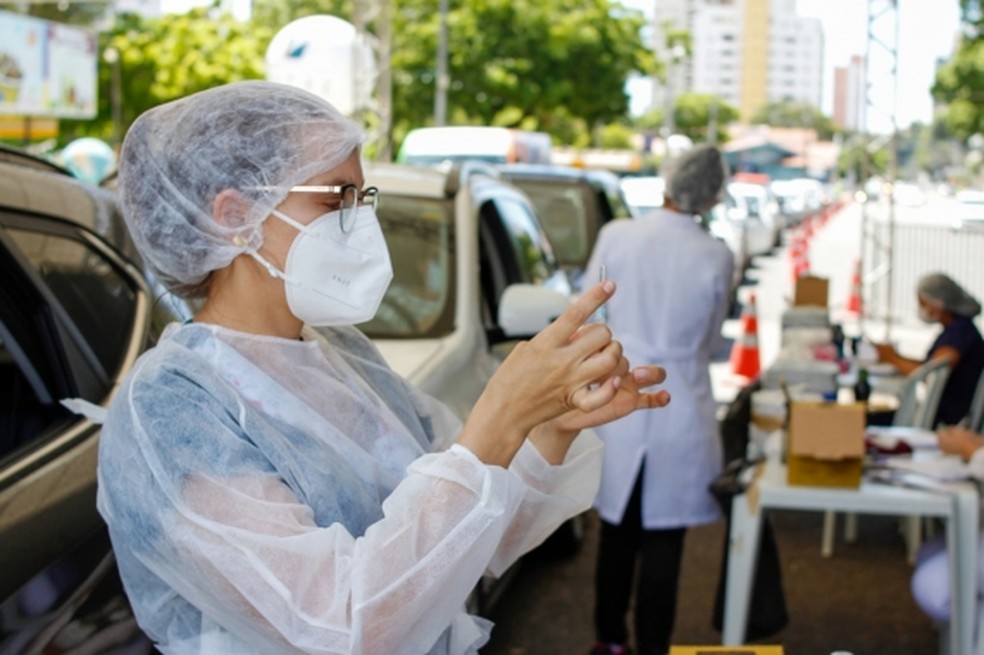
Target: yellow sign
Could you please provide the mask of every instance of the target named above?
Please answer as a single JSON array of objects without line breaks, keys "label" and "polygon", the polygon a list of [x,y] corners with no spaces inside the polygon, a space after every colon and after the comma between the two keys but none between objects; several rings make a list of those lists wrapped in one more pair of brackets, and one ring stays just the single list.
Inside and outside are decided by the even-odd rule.
[{"label": "yellow sign", "polygon": [[58,119],[45,117],[0,116],[0,139],[11,140],[33,141],[56,137],[58,133]]}]

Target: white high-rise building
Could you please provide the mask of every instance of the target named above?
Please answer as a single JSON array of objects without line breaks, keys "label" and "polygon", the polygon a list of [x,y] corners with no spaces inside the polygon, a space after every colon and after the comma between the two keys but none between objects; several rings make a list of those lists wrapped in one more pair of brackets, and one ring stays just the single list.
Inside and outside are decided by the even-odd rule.
[{"label": "white high-rise building", "polygon": [[689,61],[672,67],[668,88],[660,84],[654,85],[653,103],[655,107],[665,107],[667,90],[672,96],[687,91],[715,94],[738,107],[743,120],[747,120],[763,105],[771,101],[788,101],[805,102],[819,108],[822,98],[822,71],[824,48],[823,30],[819,19],[797,16],[795,0],[660,0],[657,4],[654,50],[665,61],[669,61],[665,47],[659,47],[665,40],[664,27],[689,29],[692,40],[692,55]]}]

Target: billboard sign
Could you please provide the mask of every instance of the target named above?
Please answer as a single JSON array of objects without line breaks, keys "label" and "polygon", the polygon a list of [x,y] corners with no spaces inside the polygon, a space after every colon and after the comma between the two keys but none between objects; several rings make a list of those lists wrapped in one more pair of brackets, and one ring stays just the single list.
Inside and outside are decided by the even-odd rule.
[{"label": "billboard sign", "polygon": [[66,118],[93,118],[97,112],[97,39],[95,33],[85,29],[23,15],[0,11],[0,114],[14,114]]}]

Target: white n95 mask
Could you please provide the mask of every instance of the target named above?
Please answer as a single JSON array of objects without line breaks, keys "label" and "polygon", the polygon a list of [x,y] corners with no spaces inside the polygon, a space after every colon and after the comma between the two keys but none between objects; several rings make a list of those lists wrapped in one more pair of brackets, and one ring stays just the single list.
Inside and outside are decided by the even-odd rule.
[{"label": "white n95 mask", "polygon": [[266,268],[270,274],[285,281],[286,298],[292,314],[307,324],[314,326],[352,325],[370,320],[376,313],[393,275],[389,252],[373,207],[359,206],[350,231],[342,233],[339,210],[324,214],[305,226],[275,209],[271,214],[300,231],[288,250],[284,271],[279,270],[254,251],[248,253]]}]

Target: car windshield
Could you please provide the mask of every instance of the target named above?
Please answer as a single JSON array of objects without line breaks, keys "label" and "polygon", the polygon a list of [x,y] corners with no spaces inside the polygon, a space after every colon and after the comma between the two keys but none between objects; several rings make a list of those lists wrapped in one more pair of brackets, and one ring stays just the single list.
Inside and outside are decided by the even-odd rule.
[{"label": "car windshield", "polygon": [[551,244],[561,263],[567,264],[586,259],[589,254],[589,212],[595,209],[588,207],[584,193],[579,185],[573,185],[566,181],[560,182],[545,180],[514,178],[513,182],[527,194],[535,209],[541,224]]},{"label": "car windshield", "polygon": [[394,276],[375,317],[358,327],[372,339],[400,339],[437,337],[449,333],[453,327],[454,305],[454,254],[453,205],[448,201],[436,198],[420,198],[383,193],[380,199],[377,212],[391,257]]}]

